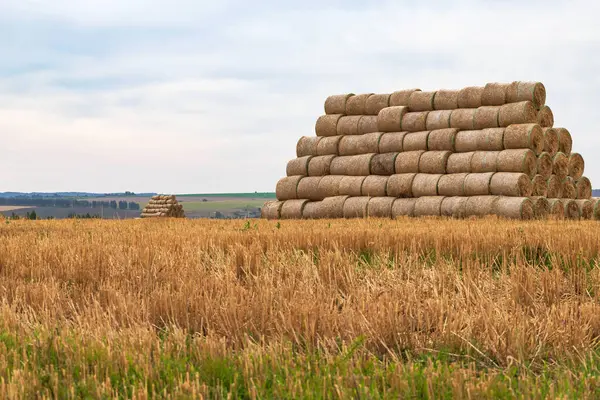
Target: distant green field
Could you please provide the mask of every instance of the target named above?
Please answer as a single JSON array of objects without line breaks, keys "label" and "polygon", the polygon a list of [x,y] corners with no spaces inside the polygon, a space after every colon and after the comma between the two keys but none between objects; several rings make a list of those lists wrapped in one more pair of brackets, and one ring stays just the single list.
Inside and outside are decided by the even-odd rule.
[{"label": "distant green field", "polygon": [[219,211],[235,209],[258,208],[262,207],[265,201],[266,200],[250,200],[246,201],[242,200],[225,200],[221,201],[214,201],[200,202],[196,201],[192,202],[182,202],[185,211]]},{"label": "distant green field", "polygon": [[200,194],[181,194],[176,196],[181,198],[190,197],[204,197],[208,198],[215,197],[224,198],[222,197],[228,198],[226,197],[233,198],[257,198],[272,199],[276,198],[275,192],[266,192],[262,193],[222,193]]}]

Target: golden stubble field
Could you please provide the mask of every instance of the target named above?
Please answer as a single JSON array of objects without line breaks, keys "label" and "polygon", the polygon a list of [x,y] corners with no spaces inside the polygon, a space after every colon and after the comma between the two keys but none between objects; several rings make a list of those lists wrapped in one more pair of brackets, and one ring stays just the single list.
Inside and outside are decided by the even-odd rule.
[{"label": "golden stubble field", "polygon": [[1,221],[0,231],[0,396],[5,397],[112,397],[311,398],[380,397],[453,398],[594,396],[600,388],[600,356],[596,355],[600,333],[600,227],[597,222],[549,221],[519,222],[490,218],[460,221],[439,219],[282,221],[146,220],[124,221]]}]

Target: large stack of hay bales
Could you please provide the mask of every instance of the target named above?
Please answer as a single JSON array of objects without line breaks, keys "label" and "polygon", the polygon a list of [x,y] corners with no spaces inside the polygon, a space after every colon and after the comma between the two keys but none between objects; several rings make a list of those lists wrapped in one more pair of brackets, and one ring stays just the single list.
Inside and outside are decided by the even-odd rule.
[{"label": "large stack of hay bales", "polygon": [[157,217],[176,218],[185,218],[183,205],[179,204],[175,195],[154,195],[141,213],[141,218],[153,218]]},{"label": "large stack of hay bales", "polygon": [[591,182],[584,175],[584,161],[580,154],[572,152],[572,138],[567,128],[554,128],[554,115],[546,103],[546,90],[541,82],[522,82],[490,83],[480,87],[467,87],[460,90],[423,91],[419,89],[403,90],[388,94],[349,94],[329,96],[325,102],[325,114],[319,117],[315,125],[316,136],[302,136],[296,145],[296,158],[288,162],[286,176],[279,181],[276,188],[277,201],[267,202],[262,209],[262,217],[272,219],[425,216],[443,216],[462,217],[492,215],[522,219],[553,217],[579,219],[600,215],[600,206],[591,200]]}]

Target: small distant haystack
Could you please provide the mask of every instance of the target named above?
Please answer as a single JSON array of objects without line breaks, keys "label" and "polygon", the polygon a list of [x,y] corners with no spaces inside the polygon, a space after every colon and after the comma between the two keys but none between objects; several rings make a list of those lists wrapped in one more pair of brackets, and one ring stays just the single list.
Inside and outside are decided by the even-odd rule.
[{"label": "small distant haystack", "polygon": [[154,195],[141,213],[142,218],[164,217],[167,218],[185,218],[183,207],[183,205],[179,204],[175,195]]}]

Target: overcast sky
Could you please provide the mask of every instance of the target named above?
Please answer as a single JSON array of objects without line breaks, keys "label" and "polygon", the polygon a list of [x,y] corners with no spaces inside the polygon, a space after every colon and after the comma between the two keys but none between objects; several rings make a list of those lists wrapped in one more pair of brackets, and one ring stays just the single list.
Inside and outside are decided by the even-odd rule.
[{"label": "overcast sky", "polygon": [[314,135],[314,123],[323,110],[323,103],[328,94],[351,92],[389,92],[410,87],[432,90],[485,84],[492,81],[539,80],[547,86],[547,103],[554,112],[556,126],[568,127],[574,139],[573,151],[580,152],[586,161],[586,173],[595,188],[600,188],[600,109],[600,24],[596,24],[600,1],[363,1],[131,0],[1,0],[0,9],[0,131],[3,139],[0,160],[0,191],[123,191],[177,193],[202,193],[274,191],[277,180],[284,175],[287,161],[295,156],[295,146],[300,135]]}]

